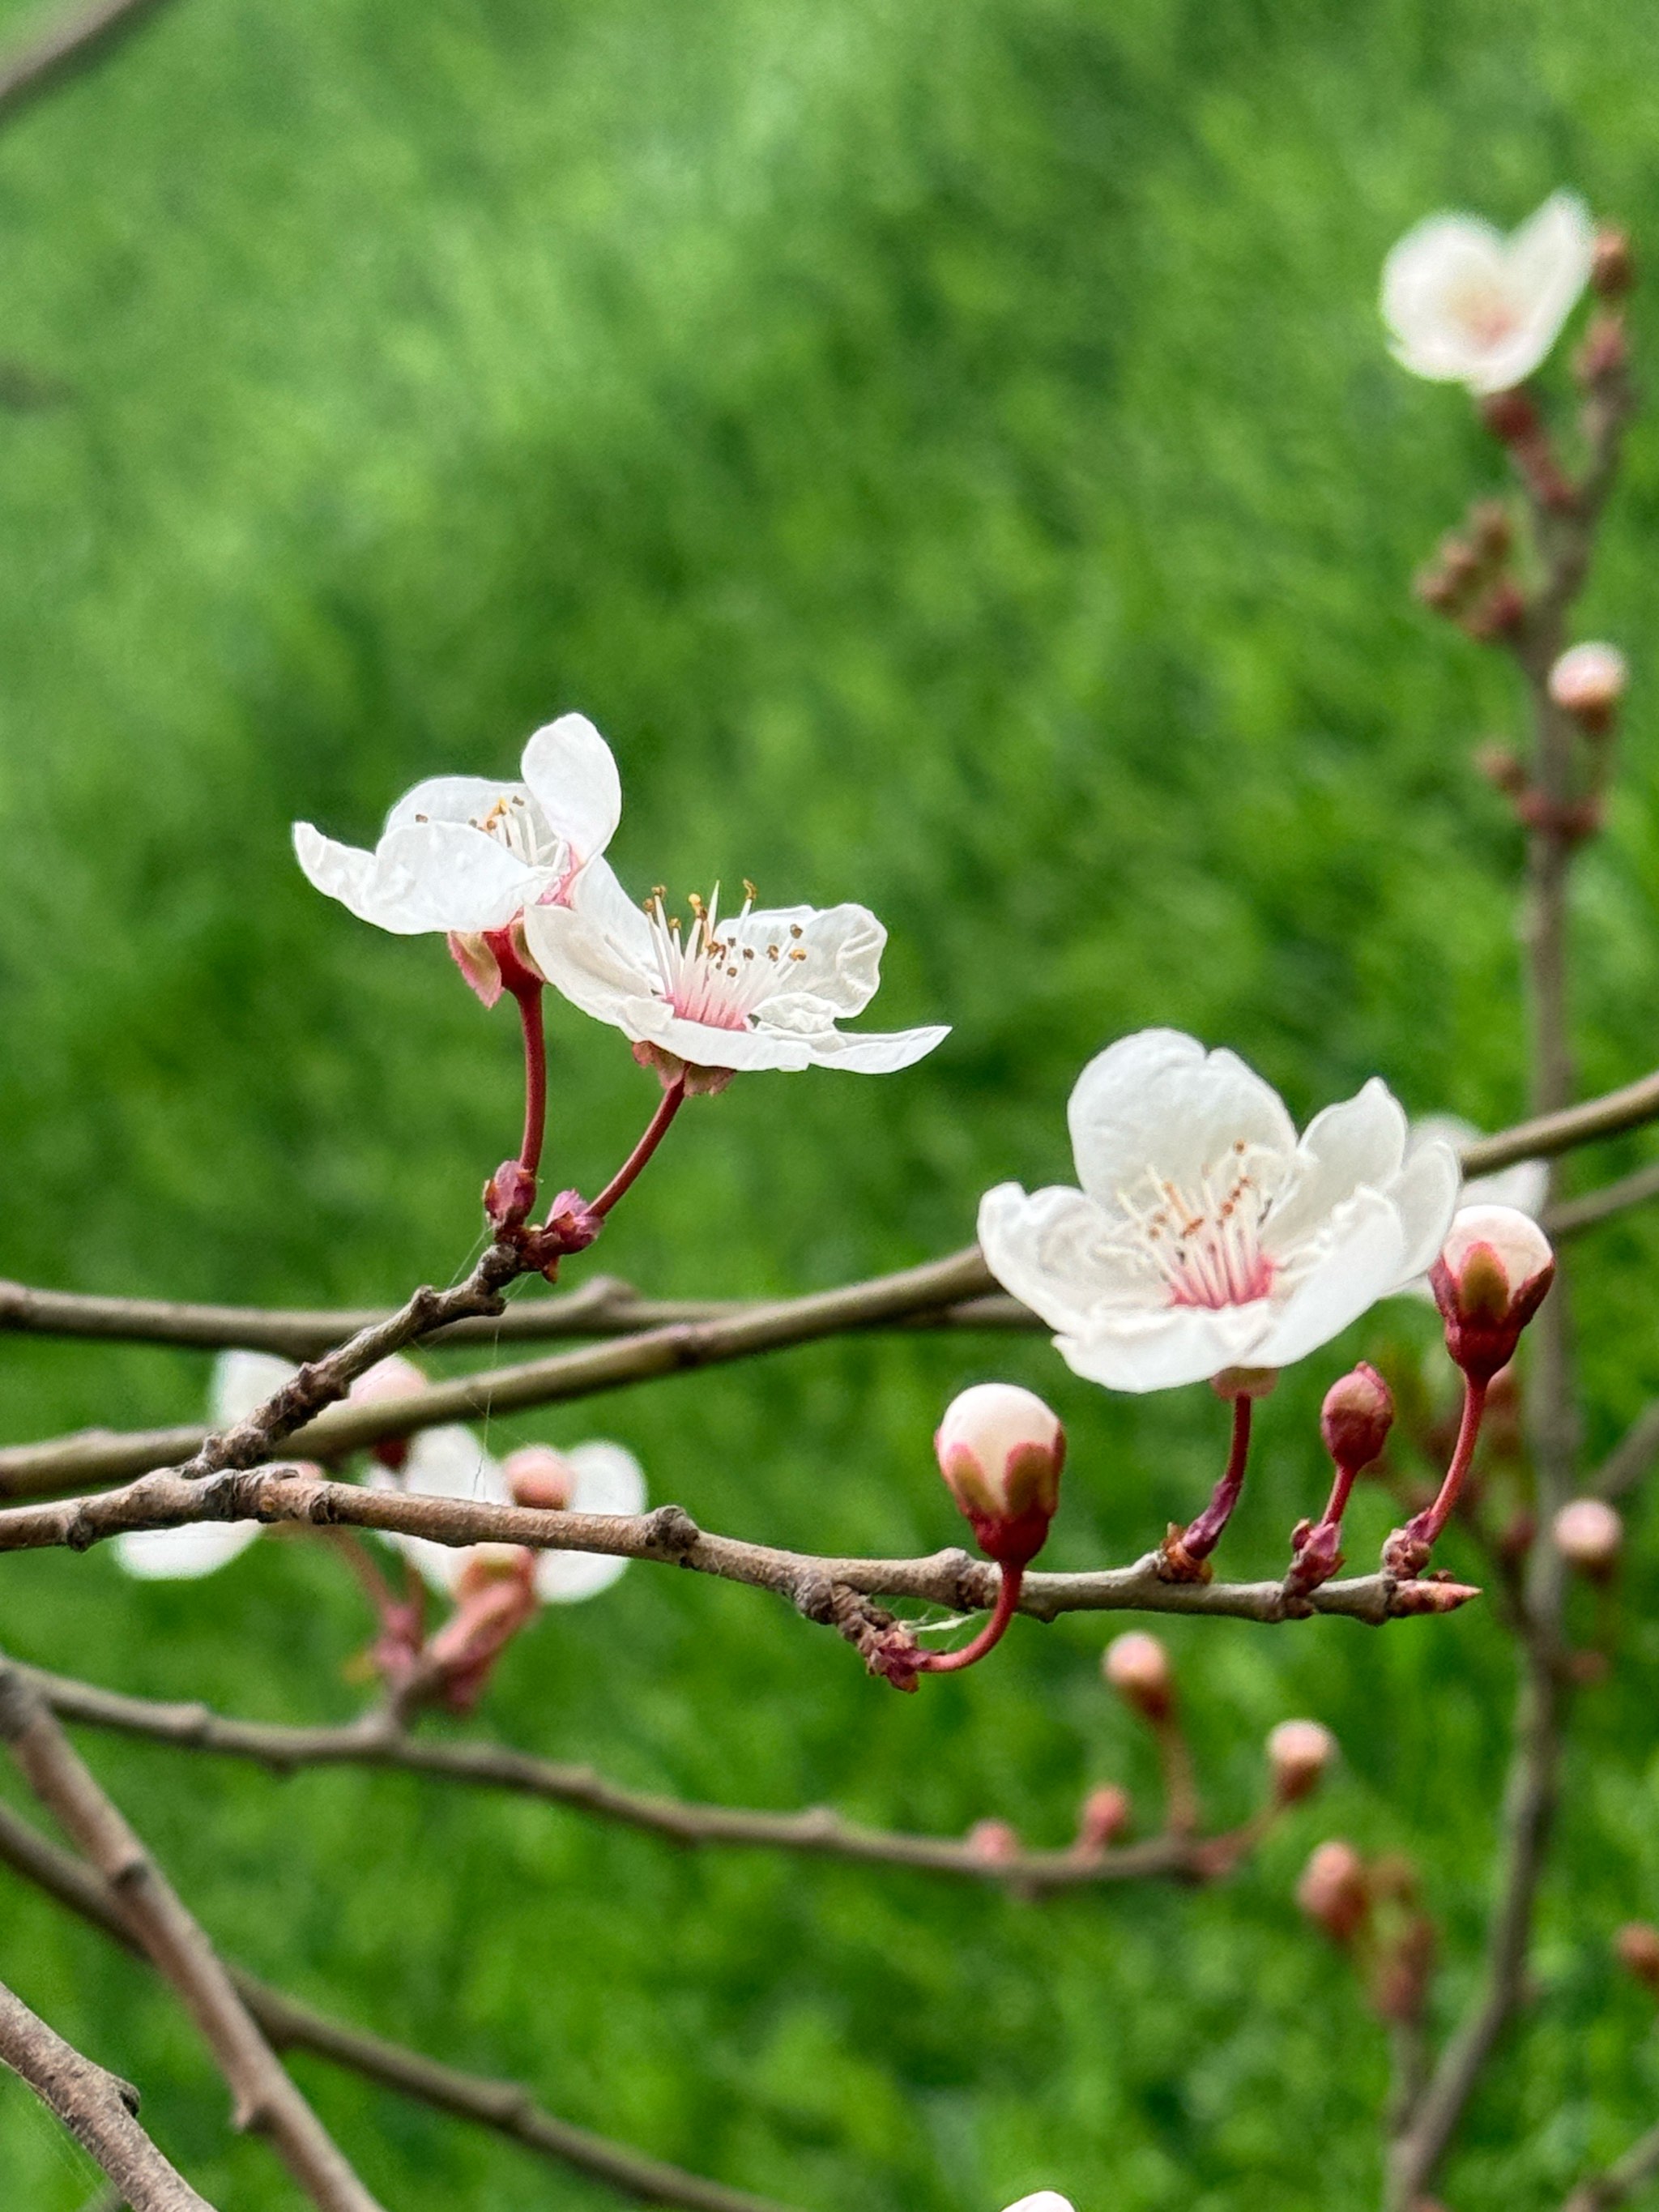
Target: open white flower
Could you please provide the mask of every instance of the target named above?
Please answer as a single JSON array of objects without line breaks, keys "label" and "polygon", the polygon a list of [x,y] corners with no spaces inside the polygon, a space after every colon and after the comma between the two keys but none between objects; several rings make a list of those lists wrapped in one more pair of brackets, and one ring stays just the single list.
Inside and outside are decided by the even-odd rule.
[{"label": "open white flower", "polygon": [[1451,1146],[1431,1139],[1407,1155],[1406,1115],[1380,1079],[1316,1116],[1300,1139],[1279,1096],[1236,1056],[1170,1030],[1149,1030],[1119,1041],[1085,1067],[1070,1098],[1068,1118],[1081,1189],[1055,1187],[1029,1194],[1012,1182],[988,1192],[980,1204],[979,1234],[991,1272],[1054,1329],[1056,1347],[1076,1372],[1113,1389],[1139,1392],[1209,1378],[1231,1367],[1275,1369],[1303,1358],[1427,1267],[1438,1252],[1457,1204],[1460,1170]]},{"label": "open white flower", "polygon": [[1480,396],[1512,389],[1533,373],[1547,356],[1590,276],[1595,232],[1588,208],[1576,194],[1559,191],[1508,237],[1483,220],[1466,214],[1438,214],[1419,223],[1395,246],[1384,264],[1380,306],[1393,337],[1394,356],[1411,372],[1431,380],[1461,382]]},{"label": "open white flower", "polygon": [[642,909],[628,897],[608,866],[601,862],[585,869],[566,905],[527,908],[525,925],[530,951],[545,978],[581,1010],[622,1030],[645,1056],[662,1056],[698,1069],[799,1069],[817,1064],[867,1073],[893,1072],[919,1060],[949,1033],[944,1026],[861,1036],[842,1032],[836,1023],[860,1012],[876,993],[886,930],[861,905],[757,910],[751,885],[738,914],[720,915],[717,888],[706,906],[695,894],[688,900],[689,927],[665,909],[660,888]]},{"label": "open white flower", "polygon": [[[376,1486],[420,1494],[507,1505],[515,1502],[508,1468],[485,1450],[471,1431],[458,1424],[421,1431],[413,1439],[400,1480],[375,1475]],[[574,1512],[631,1516],[645,1510],[647,1489],[642,1470],[632,1454],[616,1443],[595,1439],[556,1455],[569,1476],[563,1504]],[[629,1563],[626,1559],[596,1553],[546,1551],[537,1553],[533,1583],[538,1598],[545,1604],[579,1602],[599,1594],[617,1581]],[[407,1534],[392,1533],[389,1540],[408,1558],[433,1590],[446,1597],[456,1596],[470,1554],[492,1547],[448,1546]],[[538,1457],[554,1457],[545,1448],[536,1448]]]},{"label": "open white flower", "polygon": [[294,842],[299,862],[313,884],[366,921],[397,934],[444,932],[470,981],[488,1000],[501,987],[494,957],[482,941],[485,934],[511,928],[528,908],[567,898],[583,869],[606,848],[620,817],[621,798],[618,774],[609,748],[590,720],[572,713],[534,732],[523,750],[521,781],[502,783],[472,776],[438,776],[417,785],[393,806],[373,853],[328,839],[307,822],[295,824]]},{"label": "open white flower", "polygon": [[[143,1579],[193,1579],[213,1572],[240,1554],[261,1532],[263,1524],[257,1521],[202,1522],[160,1530],[125,1533],[114,1540],[117,1561],[128,1573]],[[224,1352],[215,1363],[209,1401],[209,1423],[215,1431],[230,1428],[252,1414],[300,1371],[294,1364],[275,1355],[244,1350]],[[427,1379],[412,1363],[395,1354],[376,1364],[352,1384],[349,1395],[353,1401],[364,1402],[421,1388]]]}]

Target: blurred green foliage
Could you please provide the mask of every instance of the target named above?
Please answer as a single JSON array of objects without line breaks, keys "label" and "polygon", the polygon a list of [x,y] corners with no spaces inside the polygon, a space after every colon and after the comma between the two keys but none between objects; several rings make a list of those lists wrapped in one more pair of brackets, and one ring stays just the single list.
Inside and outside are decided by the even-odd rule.
[{"label": "blurred green foliage", "polygon": [[[1517,219],[1559,182],[1659,239],[1659,16],[1631,1],[1198,0],[178,0],[137,40],[0,137],[1,340],[14,406],[0,416],[1,1267],[55,1285],[273,1301],[383,1298],[461,1268],[477,1237],[477,1188],[516,1128],[517,1042],[461,989],[436,942],[380,937],[307,890],[287,849],[295,816],[357,838],[422,774],[508,769],[534,723],[580,705],[615,743],[629,797],[615,858],[630,881],[755,878],[770,900],[865,898],[893,932],[880,1016],[957,1024],[936,1057],[896,1079],[757,1077],[691,1110],[595,1261],[663,1293],[806,1288],[959,1246],[988,1182],[1065,1173],[1064,1097],[1084,1058],[1128,1027],[1170,1021],[1245,1051],[1304,1114],[1381,1070],[1410,1104],[1499,1122],[1524,1103],[1511,904],[1517,841],[1467,756],[1516,710],[1505,672],[1413,611],[1407,580],[1437,532],[1502,471],[1462,401],[1390,366],[1371,304],[1381,254],[1409,222],[1447,202]],[[1345,1770],[1228,1887],[1023,1902],[766,1854],[690,1856],[549,1809],[345,1771],[291,1780],[104,1741],[94,1759],[228,1950],[308,1996],[459,2063],[524,2078],[566,2116],[801,2207],[982,2212],[1050,2185],[1089,2212],[1319,2212],[1374,2201],[1382,2038],[1290,1902],[1301,1856],[1325,1832],[1416,1854],[1445,1932],[1444,2016],[1470,1986],[1504,1761],[1510,1658],[1484,1607],[1441,1624],[1170,1628],[1217,1817],[1249,1808],[1267,1727],[1306,1711],[1341,1736]],[[861,1678],[848,1650],[755,1595],[637,1568],[604,1601],[544,1619],[505,1663],[483,1722],[513,1740],[689,1796],[847,1812],[949,1834],[993,1814],[1059,1842],[1087,1784],[1120,1775],[1153,1805],[1148,1751],[1097,1680],[1106,1621],[1018,1626],[994,1665],[906,1699]],[[1222,1450],[1222,1411],[1203,1391],[1110,1401],[1036,1342],[844,1342],[495,1427],[490,1441],[616,1434],[708,1525],[819,1549],[928,1547],[955,1536],[927,1439],[951,1390],[994,1372],[1045,1390],[1074,1438],[1055,1563],[1127,1557],[1201,1498]],[[1546,2203],[1652,2118],[1659,2076],[1648,2010],[1607,1960],[1612,1925],[1659,1907],[1653,1760],[1656,1560],[1644,1529],[1620,1603],[1627,1657],[1582,1706],[1530,2017],[1475,2109],[1448,2189],[1460,2212]],[[265,1541],[204,1587],[135,1586],[108,1556],[13,1558],[0,1577],[0,1633],[13,1650],[111,1683],[274,1717],[346,1715],[365,1618],[333,1561],[300,1541]],[[1632,653],[1639,680],[1613,831],[1582,870],[1582,1073],[1599,1087],[1651,1065],[1659,974],[1648,614],[1659,465],[1641,428],[1585,617]],[[294,2201],[268,2153],[228,2136],[224,2096],[175,2008],[135,1966],[0,1880],[0,1970],[74,2039],[143,2086],[150,2124],[211,2198],[247,2212]],[[398,2212],[610,2202],[513,2148],[300,2061],[301,2076]],[[191,1416],[205,1370],[187,1357],[10,1341],[3,1348],[6,1435]],[[1429,1352],[1427,1316],[1393,1308],[1285,1380],[1226,1564],[1269,1573],[1322,1485],[1311,1413],[1350,1352]],[[1601,1449],[1659,1382],[1647,1297],[1656,1227],[1632,1218],[1582,1247],[1589,1449]],[[653,1096],[614,1033],[555,1014],[553,1173],[590,1188],[617,1160]],[[91,2193],[88,2165],[16,2085],[0,2092],[4,2202],[64,2212]],[[1350,1549],[1365,1557],[1390,1517],[1371,1491]]]}]

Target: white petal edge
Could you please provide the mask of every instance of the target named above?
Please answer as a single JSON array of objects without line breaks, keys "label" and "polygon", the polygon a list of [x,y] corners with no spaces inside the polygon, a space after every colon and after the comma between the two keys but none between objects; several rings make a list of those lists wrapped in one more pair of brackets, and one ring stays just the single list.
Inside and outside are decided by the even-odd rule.
[{"label": "white petal edge", "polygon": [[572,712],[535,731],[526,743],[522,759],[523,778],[548,823],[569,844],[576,864],[584,866],[605,851],[618,825],[622,805],[620,779],[611,750],[589,719]]},{"label": "white petal edge", "polygon": [[159,1530],[125,1533],[115,1539],[113,1549],[119,1566],[135,1578],[148,1580],[188,1580],[202,1578],[217,1571],[244,1551],[263,1530],[258,1521],[230,1522],[204,1522]]}]

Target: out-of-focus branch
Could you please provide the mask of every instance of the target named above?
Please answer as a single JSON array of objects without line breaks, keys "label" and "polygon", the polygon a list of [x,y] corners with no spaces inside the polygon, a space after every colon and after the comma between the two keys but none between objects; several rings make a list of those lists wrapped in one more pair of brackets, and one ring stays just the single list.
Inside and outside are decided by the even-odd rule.
[{"label": "out-of-focus branch", "polygon": [[190,2185],[156,2148],[137,2120],[137,2092],[82,2056],[27,2008],[10,1990],[0,1984],[0,2059],[21,2077],[64,2125],[118,2187],[120,2201],[134,2212],[213,2212],[213,2208]]},{"label": "out-of-focus branch", "polygon": [[599,1815],[684,1846],[751,1846],[936,1873],[1035,1893],[1150,1878],[1204,1881],[1224,1871],[1211,1846],[1192,1835],[1192,1821],[1172,1818],[1171,1832],[1129,1846],[1098,1850],[1023,1850],[1005,1858],[988,1855],[969,1841],[875,1829],[847,1821],[827,1807],[792,1814],[702,1805],[622,1788],[586,1767],[543,1759],[501,1745],[422,1739],[372,1716],[368,1722],[339,1727],[288,1727],[229,1720],[201,1704],[168,1705],[133,1698],[39,1670],[23,1670],[61,1718],[173,1746],[250,1760],[283,1775],[309,1765],[346,1764],[397,1769],[526,1795]]},{"label": "out-of-focus branch", "polygon": [[[481,2125],[645,2202],[683,2207],[685,2212],[787,2212],[774,2202],[728,2188],[628,2148],[543,2112],[520,2086],[465,2074],[374,2035],[350,2028],[233,1966],[229,1970],[238,1992],[273,2047],[305,2050],[379,2084]],[[139,1949],[110,1885],[82,1860],[46,1839],[8,1808],[0,1804],[0,1861],[130,1950]]]},{"label": "out-of-focus branch", "polygon": [[1659,2125],[1640,2137],[1613,2166],[1580,2183],[1565,2202],[1562,2212],[1610,2212],[1610,2209],[1626,2203],[1659,2175]]},{"label": "out-of-focus branch", "polygon": [[[78,1551],[115,1534],[219,1520],[354,1526],[423,1536],[458,1547],[484,1542],[589,1553],[668,1564],[776,1592],[805,1617],[832,1625],[863,1649],[867,1634],[893,1625],[862,1602],[875,1596],[926,1601],[959,1612],[988,1609],[995,1601],[1000,1571],[955,1547],[918,1559],[882,1560],[803,1553],[705,1533],[680,1506],[667,1504],[640,1516],[597,1515],[507,1506],[336,1483],[299,1468],[264,1467],[190,1482],[176,1471],[156,1472],[123,1489],[0,1511],[0,1552],[64,1546]],[[1080,1573],[1026,1573],[1018,1610],[1044,1621],[1070,1612],[1129,1610],[1222,1615],[1275,1623],[1315,1612],[1342,1614],[1372,1624],[1408,1615],[1452,1611],[1479,1593],[1465,1584],[1399,1579],[1383,1573],[1328,1583],[1304,1597],[1288,1597],[1281,1583],[1234,1584],[1167,1582],[1155,1552],[1127,1567]]]},{"label": "out-of-focus branch", "polygon": [[1615,1215],[1659,1197],[1659,1164],[1651,1164],[1576,1198],[1560,1201],[1548,1208],[1542,1223],[1547,1233],[1556,1241],[1570,1237]]},{"label": "out-of-focus branch", "polygon": [[1462,1161],[1468,1176],[1483,1176],[1532,1158],[1554,1158],[1585,1145],[1644,1125],[1659,1118],[1659,1071],[1595,1099],[1538,1113],[1533,1118],[1497,1135],[1476,1139],[1462,1149]]},{"label": "out-of-focus branch", "polygon": [[1597,1495],[1612,1504],[1622,1498],[1641,1481],[1659,1457],[1659,1401],[1654,1401],[1643,1411],[1599,1468],[1589,1488]]},{"label": "out-of-focus branch", "polygon": [[165,0],[94,0],[94,3],[68,15],[9,56],[0,57],[0,124],[39,94],[97,62],[165,3]]},{"label": "out-of-focus branch", "polygon": [[0,1735],[32,1790],[110,1884],[125,1922],[144,1952],[175,1989],[193,2017],[233,2093],[236,2126],[267,2136],[297,2184],[321,2212],[380,2212],[374,2199],[358,2179],[272,2051],[205,1936],[71,1745],[44,1700],[12,1663],[0,1656]]}]

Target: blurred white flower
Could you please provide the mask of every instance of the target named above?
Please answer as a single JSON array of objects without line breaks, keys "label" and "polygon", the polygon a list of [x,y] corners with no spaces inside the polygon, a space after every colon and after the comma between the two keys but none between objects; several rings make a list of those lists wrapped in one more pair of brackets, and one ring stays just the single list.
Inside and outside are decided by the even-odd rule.
[{"label": "blurred white flower", "polygon": [[[118,1563],[133,1577],[148,1579],[191,1579],[211,1573],[237,1556],[260,1534],[263,1524],[256,1521],[189,1524],[174,1528],[123,1534],[113,1543]],[[234,1349],[220,1355],[214,1366],[209,1403],[209,1422],[216,1431],[231,1427],[251,1416],[299,1371],[294,1364],[275,1355]],[[394,1354],[358,1376],[349,1394],[353,1401],[370,1401],[422,1387],[426,1378],[412,1363]]]},{"label": "blurred white flower", "polygon": [[1553,195],[1522,226],[1507,236],[1480,218],[1463,214],[1437,214],[1416,226],[1395,246],[1385,262],[1380,303],[1396,358],[1411,372],[1431,380],[1462,382],[1478,395],[1504,392],[1523,382],[1546,358],[1590,276],[1595,234],[1589,210],[1577,195],[1562,191]]},{"label": "blurred white flower", "polygon": [[[514,1474],[533,1459],[538,1476],[545,1480],[546,1462],[557,1462],[568,1474],[562,1501],[567,1510],[629,1516],[646,1509],[647,1487],[642,1470],[632,1454],[617,1443],[597,1439],[555,1454],[548,1447],[536,1446],[509,1455],[505,1464],[487,1452],[471,1431],[458,1424],[421,1431],[414,1437],[400,1479],[395,1482],[376,1474],[376,1486],[419,1494],[501,1504],[515,1503]],[[600,1553],[544,1551],[537,1553],[533,1585],[538,1600],[548,1604],[578,1602],[598,1595],[616,1582],[630,1562]],[[472,1553],[500,1547],[459,1547],[395,1532],[388,1539],[408,1558],[434,1592],[455,1598]]]},{"label": "blurred white flower", "polygon": [[[1459,1204],[1498,1206],[1512,1208],[1537,1221],[1540,1218],[1548,1195],[1549,1164],[1541,1159],[1525,1161],[1464,1182]],[[1425,1144],[1447,1146],[1458,1154],[1484,1134],[1476,1126],[1455,1115],[1438,1114],[1423,1116],[1412,1121],[1408,1150],[1413,1152]],[[1402,1286],[1402,1293],[1435,1303],[1426,1272]]]},{"label": "blurred white flower", "polygon": [[876,993],[886,930],[860,905],[757,911],[751,886],[738,914],[720,916],[716,888],[707,906],[694,894],[688,901],[690,927],[666,912],[659,889],[642,909],[628,897],[608,866],[599,862],[584,870],[566,906],[540,905],[526,910],[526,932],[531,955],[545,978],[581,1010],[622,1030],[642,1059],[713,1070],[799,1069],[816,1064],[869,1073],[893,1072],[919,1059],[949,1034],[943,1026],[885,1034],[848,1035],[836,1027],[838,1019],[859,1014]]},{"label": "blurred white flower", "polygon": [[1628,664],[1619,648],[1603,641],[1584,641],[1565,650],[1552,665],[1547,680],[1549,696],[1555,705],[1581,720],[1593,732],[1605,730],[1628,684]]},{"label": "blurred white flower", "polygon": [[1275,1369],[1301,1358],[1423,1270],[1437,1254],[1458,1201],[1459,1168],[1450,1146],[1429,1140],[1407,1157],[1406,1115],[1380,1079],[1316,1116],[1300,1139],[1279,1096],[1236,1056],[1170,1030],[1149,1030],[1120,1041],[1088,1065],[1073,1091],[1067,1114],[1081,1189],[1054,1187],[1030,1195],[1012,1182],[988,1192],[980,1206],[979,1235],[992,1273],[1056,1330],[1055,1345],[1074,1371],[1111,1388],[1139,1392],[1210,1378],[1231,1367]]},{"label": "blurred white flower", "polygon": [[1024,2197],[1006,2209],[1006,2212],[1074,2212],[1070,2201],[1054,2191],[1040,2191]]},{"label": "blurred white flower", "polygon": [[606,848],[620,817],[620,782],[611,750],[590,720],[574,713],[534,732],[523,750],[521,781],[501,783],[471,776],[434,777],[416,786],[393,806],[373,853],[326,838],[307,822],[295,824],[294,843],[301,866],[313,884],[361,918],[396,934],[445,932],[468,980],[489,1004],[501,988],[498,963],[483,937],[513,928],[526,908],[568,898],[582,870]]}]

